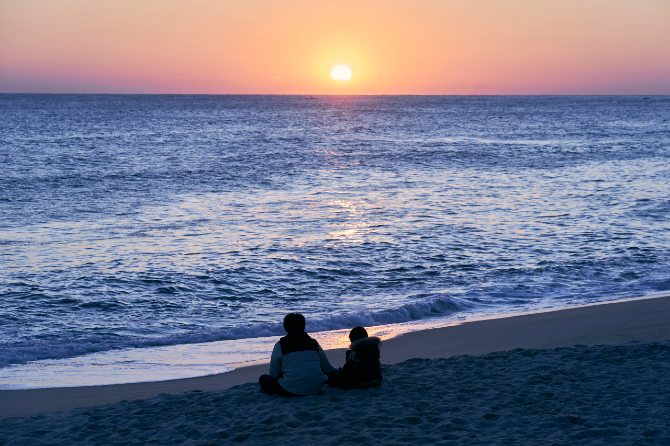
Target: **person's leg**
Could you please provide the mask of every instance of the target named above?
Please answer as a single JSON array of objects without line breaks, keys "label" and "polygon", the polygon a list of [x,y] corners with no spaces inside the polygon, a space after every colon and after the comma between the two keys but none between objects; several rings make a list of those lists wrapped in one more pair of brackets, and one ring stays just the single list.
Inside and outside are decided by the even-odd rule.
[{"label": "person's leg", "polygon": [[259,377],[259,383],[261,392],[270,395],[278,395],[286,397],[292,397],[297,395],[287,391],[283,388],[282,388],[277,379],[271,377],[270,375],[265,374]]},{"label": "person's leg", "polygon": [[269,375],[265,374],[259,377],[259,383],[261,392],[270,395],[277,394],[281,390],[283,390],[279,385],[277,380]]}]

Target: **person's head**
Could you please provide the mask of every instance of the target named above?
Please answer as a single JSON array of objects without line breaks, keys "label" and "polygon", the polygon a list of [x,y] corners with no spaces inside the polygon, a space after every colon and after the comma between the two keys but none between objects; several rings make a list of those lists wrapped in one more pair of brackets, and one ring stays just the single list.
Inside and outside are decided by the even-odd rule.
[{"label": "person's head", "polygon": [[349,338],[352,343],[360,339],[362,339],[368,337],[368,334],[365,328],[361,326],[357,326],[352,329],[349,334]]},{"label": "person's head", "polygon": [[283,322],[283,326],[285,330],[288,334],[298,334],[304,332],[305,327],[306,323],[305,318],[302,314],[296,313],[288,313],[284,318]]}]

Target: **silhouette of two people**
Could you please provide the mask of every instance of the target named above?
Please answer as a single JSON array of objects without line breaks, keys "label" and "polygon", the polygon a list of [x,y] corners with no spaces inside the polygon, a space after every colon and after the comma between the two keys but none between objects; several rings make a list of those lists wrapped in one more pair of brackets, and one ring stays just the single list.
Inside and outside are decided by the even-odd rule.
[{"label": "silhouette of two people", "polygon": [[324,375],[328,377],[327,384],[341,389],[366,388],[380,385],[382,381],[380,358],[380,340],[376,337],[369,337],[364,327],[354,327],[349,335],[351,345],[346,354],[346,361],[342,368],[336,369],[331,365],[319,343],[305,332],[305,317],[298,313],[290,313],[284,317],[283,326],[287,334],[276,343],[272,351],[269,374],[262,375],[258,380],[262,393],[286,396],[297,396],[315,394],[322,390],[324,383]]}]

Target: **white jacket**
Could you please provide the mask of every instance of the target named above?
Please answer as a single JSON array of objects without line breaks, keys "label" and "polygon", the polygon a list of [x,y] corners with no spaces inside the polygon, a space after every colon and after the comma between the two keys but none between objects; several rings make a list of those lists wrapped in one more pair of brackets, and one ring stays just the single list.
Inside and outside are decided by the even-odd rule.
[{"label": "white jacket", "polygon": [[322,389],[324,381],[324,374],[328,374],[336,371],[329,362],[323,350],[317,342],[306,334],[288,335],[275,344],[271,357],[270,368],[270,375],[274,378],[278,378],[280,386],[287,391],[299,395],[305,395],[317,393]]}]

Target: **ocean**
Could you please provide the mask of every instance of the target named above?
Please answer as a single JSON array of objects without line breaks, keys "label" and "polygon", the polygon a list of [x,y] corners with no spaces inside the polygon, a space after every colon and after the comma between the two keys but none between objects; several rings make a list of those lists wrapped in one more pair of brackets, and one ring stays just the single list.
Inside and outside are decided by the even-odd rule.
[{"label": "ocean", "polygon": [[148,357],[161,356],[159,379],[225,371],[229,365],[264,358],[281,330],[281,317],[294,310],[306,315],[310,332],[344,331],[354,325],[404,327],[482,316],[567,307],[670,290],[670,97],[502,96],[358,96],[20,95],[0,95],[0,388],[79,384],[95,365],[105,364],[96,383],[148,380]]}]

